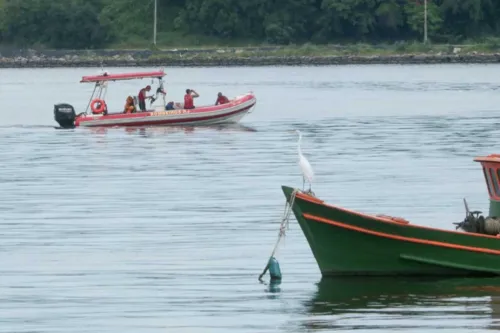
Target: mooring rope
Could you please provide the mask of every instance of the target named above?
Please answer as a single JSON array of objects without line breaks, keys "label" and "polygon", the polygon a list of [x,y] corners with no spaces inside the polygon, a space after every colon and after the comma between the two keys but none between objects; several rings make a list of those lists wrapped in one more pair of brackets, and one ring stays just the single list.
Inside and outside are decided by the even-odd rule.
[{"label": "mooring rope", "polygon": [[260,282],[267,271],[269,267],[269,262],[274,256],[277,250],[282,237],[286,235],[286,230],[289,229],[289,222],[290,216],[293,210],[293,207],[296,196],[296,193],[299,191],[295,188],[290,197],[290,202],[287,200],[285,203],[284,213],[280,224],[280,228],[278,238],[273,250],[267,263],[262,273],[260,274],[259,278]]}]

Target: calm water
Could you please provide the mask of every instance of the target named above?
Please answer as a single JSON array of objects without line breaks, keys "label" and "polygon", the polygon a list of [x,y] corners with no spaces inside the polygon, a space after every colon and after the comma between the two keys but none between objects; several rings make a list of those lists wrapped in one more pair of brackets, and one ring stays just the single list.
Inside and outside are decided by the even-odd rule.
[{"label": "calm water", "polygon": [[[477,155],[499,153],[500,85],[499,66],[364,66],[340,67],[193,69],[167,68],[167,90],[178,101],[187,87],[200,92],[198,104],[213,103],[219,90],[230,96],[253,90],[258,97],[257,109],[232,128],[85,129],[54,130],[53,103],[70,102],[80,111],[85,107],[93,87],[79,83],[81,76],[96,73],[97,69],[0,70],[0,95],[3,106],[0,121],[0,332],[288,332],[350,330],[377,332],[398,331],[478,332],[500,328],[500,280],[463,280],[437,281],[378,279],[321,279],[316,263],[295,219],[278,255],[284,278],[280,286],[270,286],[256,281],[274,246],[284,205],[281,184],[302,186],[297,161],[296,136],[289,131],[297,128],[303,132],[303,149],[318,175],[312,190],[322,199],[357,210],[403,216],[414,223],[450,229],[465,216],[462,198],[467,197],[471,209],[488,210],[488,198],[480,166],[471,160]],[[109,108],[122,109],[127,94],[135,94],[148,80],[110,84]],[[135,70],[110,68],[112,72]]]}]

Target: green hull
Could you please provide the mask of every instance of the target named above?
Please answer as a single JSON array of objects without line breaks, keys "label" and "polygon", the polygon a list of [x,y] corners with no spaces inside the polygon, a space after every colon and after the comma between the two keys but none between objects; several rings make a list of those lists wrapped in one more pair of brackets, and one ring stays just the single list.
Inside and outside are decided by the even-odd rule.
[{"label": "green hull", "polygon": [[[312,196],[300,192],[296,195],[292,209],[295,216],[309,244],[321,272],[323,276],[363,275],[384,276],[398,275],[419,276],[463,276],[470,275],[483,276],[500,275],[500,238],[492,236],[443,230],[402,223],[329,205]],[[289,203],[294,189],[282,185],[283,191]]]}]

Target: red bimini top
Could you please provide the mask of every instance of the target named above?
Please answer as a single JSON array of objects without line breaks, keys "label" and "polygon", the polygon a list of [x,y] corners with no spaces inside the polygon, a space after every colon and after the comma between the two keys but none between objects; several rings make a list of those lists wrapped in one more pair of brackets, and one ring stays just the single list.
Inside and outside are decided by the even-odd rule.
[{"label": "red bimini top", "polygon": [[105,74],[88,76],[83,76],[80,82],[81,83],[107,81],[129,80],[133,79],[152,78],[161,78],[166,75],[164,71],[160,70],[161,71],[143,72],[134,72],[128,73],[112,74],[108,74],[107,72],[103,73]]}]

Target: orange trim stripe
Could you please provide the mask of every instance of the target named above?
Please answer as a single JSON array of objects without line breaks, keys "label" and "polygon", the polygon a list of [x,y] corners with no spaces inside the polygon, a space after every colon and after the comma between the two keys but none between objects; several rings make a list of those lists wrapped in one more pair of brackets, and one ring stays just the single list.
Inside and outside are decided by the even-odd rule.
[{"label": "orange trim stripe", "polygon": [[324,204],[324,201],[312,196],[299,192],[296,193],[296,197],[298,197],[307,200],[311,202],[322,204]]},{"label": "orange trim stripe", "polygon": [[443,242],[426,240],[415,238],[395,235],[374,231],[359,227],[350,225],[332,220],[316,216],[309,214],[305,213],[302,214],[304,218],[315,221],[336,226],[342,228],[359,232],[385,238],[402,241],[421,244],[436,246],[468,251],[498,255],[500,255],[500,251],[483,248],[459,245],[448,243]]},{"label": "orange trim stripe", "polygon": [[[389,219],[384,218],[373,215],[370,215],[340,207],[329,204],[324,203],[324,201],[318,201],[318,199],[302,193],[297,193],[296,196],[301,199],[312,203],[319,204],[327,208],[338,210],[344,212],[380,222],[402,225],[402,223],[393,221]],[[490,238],[494,239],[499,240],[499,238],[495,236],[487,235],[483,234],[469,233],[466,234],[462,232],[450,230],[440,229],[431,227],[415,225],[411,224],[406,224],[405,227],[417,228],[442,232],[456,234],[464,235],[472,237],[477,237]]]}]

